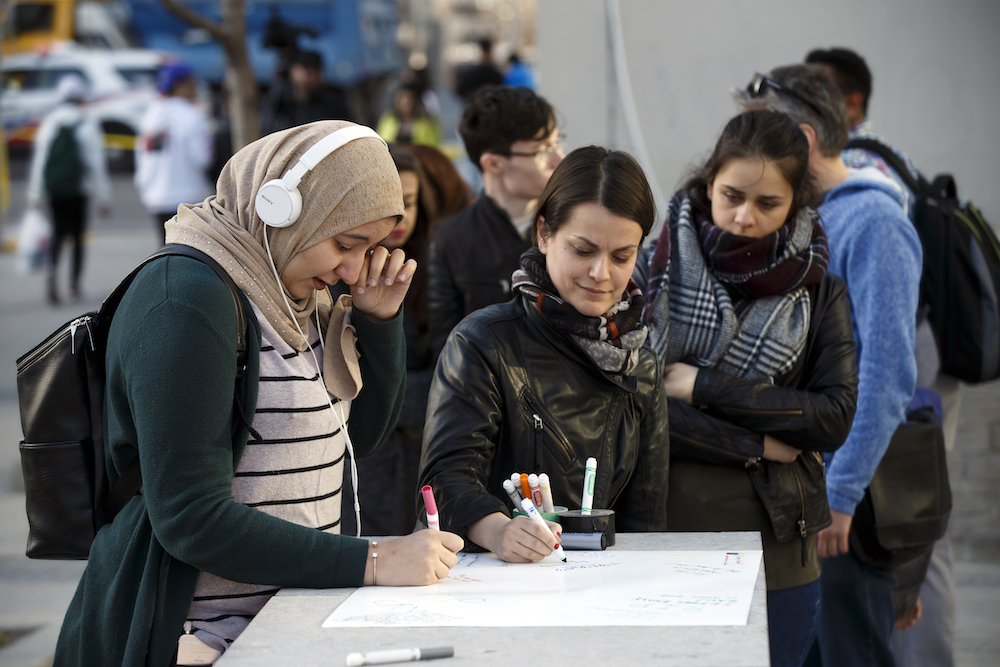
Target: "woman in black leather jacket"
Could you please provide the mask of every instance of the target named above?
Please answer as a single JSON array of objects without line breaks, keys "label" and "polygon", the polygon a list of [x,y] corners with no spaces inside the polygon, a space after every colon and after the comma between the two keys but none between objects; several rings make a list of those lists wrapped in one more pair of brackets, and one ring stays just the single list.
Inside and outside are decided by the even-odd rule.
[{"label": "woman in black leather jacket", "polygon": [[826,271],[829,255],[826,238],[816,214],[805,205],[811,194],[807,140],[792,120],[779,112],[756,110],[730,120],[707,163],[670,202],[668,220],[649,263],[648,299],[644,319],[650,327],[650,342],[664,368],[672,445],[668,518],[672,530],[709,531],[748,530],[761,531],[766,572],[771,659],[773,665],[801,665],[818,627],[820,569],[814,534],[830,523],[821,452],[833,451],[847,439],[856,406],[857,382],[855,347],[845,283]]},{"label": "woman in black leather jacket", "polygon": [[430,393],[421,463],[421,483],[433,486],[442,525],[509,562],[527,562],[544,558],[556,544],[555,538],[523,515],[511,519],[510,502],[501,485],[514,472],[548,473],[555,504],[580,508],[586,458],[593,457],[598,461],[593,507],[614,509],[618,531],[665,530],[669,450],[666,402],[657,360],[644,344],[647,331],[639,320],[644,297],[630,280],[642,240],[654,223],[655,207],[649,185],[636,161],[625,153],[592,146],[572,151],[554,172],[539,201],[533,231],[536,245],[524,253],[511,281],[521,297],[471,313],[452,332],[440,356]]}]

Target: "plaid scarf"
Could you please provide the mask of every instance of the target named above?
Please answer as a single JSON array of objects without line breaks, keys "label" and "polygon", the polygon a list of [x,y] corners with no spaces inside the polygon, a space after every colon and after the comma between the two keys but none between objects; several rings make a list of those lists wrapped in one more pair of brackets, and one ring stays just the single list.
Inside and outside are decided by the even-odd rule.
[{"label": "plaid scarf", "polygon": [[559,297],[546,267],[546,256],[536,247],[531,247],[520,256],[520,268],[512,274],[512,287],[523,295],[526,303],[536,308],[554,328],[569,335],[591,358],[600,369],[610,372],[631,373],[638,360],[638,351],[646,340],[647,328],[639,322],[644,303],[641,290],[630,280],[622,298],[602,317],[585,316]]},{"label": "plaid scarf", "polygon": [[695,215],[688,195],[679,192],[670,200],[667,226],[662,233],[651,261],[648,304],[643,317],[651,330],[650,343],[662,364],[680,361],[717,369],[740,378],[770,381],[791,369],[804,349],[810,318],[811,306],[808,289],[824,276],[829,260],[827,242],[814,211],[807,209],[773,233],[761,239],[737,236],[715,226],[711,221]]}]

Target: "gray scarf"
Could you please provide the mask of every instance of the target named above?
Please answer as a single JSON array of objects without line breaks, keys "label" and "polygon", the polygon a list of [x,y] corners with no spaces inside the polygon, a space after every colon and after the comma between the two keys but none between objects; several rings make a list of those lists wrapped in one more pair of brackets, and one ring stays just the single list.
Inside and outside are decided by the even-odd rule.
[{"label": "gray scarf", "polygon": [[[647,314],[650,331],[650,344],[662,365],[680,361],[706,368],[714,368],[736,377],[760,381],[772,381],[792,368],[804,349],[810,322],[811,305],[808,289],[802,286],[787,293],[758,297],[738,314],[728,289],[707,267],[690,200],[684,194],[671,200],[669,219],[672,251],[665,279]],[[812,239],[811,211],[804,209],[800,216],[807,216],[789,239],[788,255],[794,255],[808,249]]]}]

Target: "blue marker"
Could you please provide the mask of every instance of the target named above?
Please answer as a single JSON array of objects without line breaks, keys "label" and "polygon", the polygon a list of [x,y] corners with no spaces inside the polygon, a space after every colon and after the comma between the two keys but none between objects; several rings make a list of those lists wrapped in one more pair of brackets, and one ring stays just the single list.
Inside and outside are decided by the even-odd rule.
[{"label": "blue marker", "polygon": [[[538,512],[530,498],[524,498],[521,502],[521,506],[528,517],[540,524],[554,538],[555,536],[545,521]],[[563,562],[567,562],[566,556],[558,541],[554,550],[556,554]]]}]

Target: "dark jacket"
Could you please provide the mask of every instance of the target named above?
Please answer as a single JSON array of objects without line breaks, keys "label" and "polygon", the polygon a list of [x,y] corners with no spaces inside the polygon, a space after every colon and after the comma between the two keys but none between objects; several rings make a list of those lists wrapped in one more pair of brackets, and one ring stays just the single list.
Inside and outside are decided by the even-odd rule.
[{"label": "dark jacket", "polygon": [[[94,539],[86,569],[62,625],[54,665],[170,666],[201,570],[240,582],[284,586],[322,588],[361,585],[367,560],[368,541],[324,532],[282,520],[233,501],[232,479],[248,436],[233,415],[236,348],[236,319],[231,292],[207,265],[187,257],[169,257],[150,263],[138,273],[116,312],[109,334],[106,362],[106,457],[111,484],[136,454],[136,442],[142,464],[143,488]],[[349,431],[359,454],[367,454],[385,439],[395,422],[402,399],[403,358],[401,316],[382,324],[355,313],[352,322],[358,333],[364,387],[352,404]],[[241,389],[242,403],[251,420],[257,400],[260,328],[247,301],[243,301],[250,328],[248,362]]]},{"label": "dark jacket", "polygon": [[515,472],[547,472],[555,504],[579,509],[586,459],[592,455],[599,461],[593,507],[615,509],[617,531],[665,531],[669,457],[666,400],[655,355],[645,347],[631,376],[604,372],[567,336],[551,327],[536,309],[519,299],[486,308],[464,319],[450,337],[438,361],[430,393],[419,484],[432,484],[443,528],[464,536],[472,523],[495,512],[512,513],[501,482]]},{"label": "dark jacket", "polygon": [[449,333],[467,315],[486,306],[507,301],[511,299],[511,274],[519,268],[520,255],[531,245],[519,235],[507,213],[488,197],[484,193],[473,205],[443,223],[433,234],[428,255],[428,289],[427,300],[432,354],[437,355],[444,345]]},{"label": "dark jacket", "polygon": [[[738,378],[713,369],[699,369],[690,404],[672,398],[669,402],[672,454],[748,470],[759,497],[768,512],[779,543],[797,536],[811,535],[830,524],[822,458],[813,453],[835,451],[845,440],[851,427],[856,406],[858,379],[850,309],[844,281],[829,273],[810,292],[812,308],[806,346],[792,370],[772,385]],[[792,465],[762,460],[764,434],[769,434],[788,445],[804,451]]]}]

